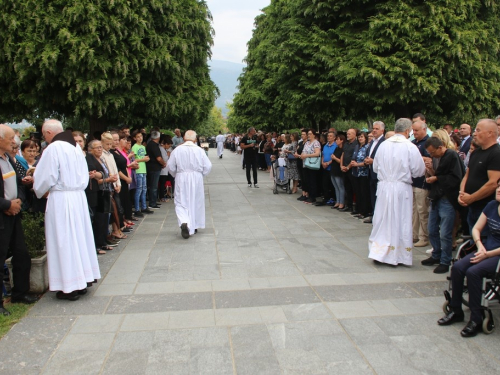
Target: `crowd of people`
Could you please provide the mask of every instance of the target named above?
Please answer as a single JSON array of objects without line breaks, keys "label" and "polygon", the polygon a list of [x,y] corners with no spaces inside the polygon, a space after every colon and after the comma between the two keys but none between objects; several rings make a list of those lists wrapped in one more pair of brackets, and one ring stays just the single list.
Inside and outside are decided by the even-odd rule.
[{"label": "crowd of people", "polygon": [[[44,214],[44,220],[50,291],[56,291],[57,299],[78,300],[100,277],[97,256],[112,250],[134,229],[135,222],[146,215],[151,215],[165,202],[174,199],[182,237],[187,238],[205,225],[203,177],[210,172],[211,164],[194,131],[183,134],[176,128],[174,137],[163,134],[156,127],[147,135],[144,129],[130,129],[126,126],[86,136],[82,132],[66,129],[56,120],[46,120],[42,127],[43,143],[36,134],[21,142],[19,135],[6,125],[0,125],[0,166],[2,173],[0,188],[0,238],[0,263],[4,263],[7,256],[12,255],[14,285],[11,292],[11,302],[34,303],[38,297],[29,294],[29,276],[31,261],[24,239],[21,219],[23,215]],[[0,314],[9,315],[1,299]]]},{"label": "crowd of people", "polygon": [[461,304],[463,281],[467,275],[471,310],[471,319],[461,333],[463,337],[475,336],[481,326],[480,290],[482,277],[494,273],[500,257],[500,209],[500,118],[480,120],[475,127],[465,123],[456,128],[449,123],[433,132],[427,125],[425,116],[418,112],[411,119],[401,119],[396,122],[394,131],[387,131],[384,122],[375,121],[370,132],[352,128],[343,133],[332,128],[318,133],[313,129],[302,129],[300,134],[284,134],[257,132],[251,127],[246,134],[229,135],[224,141],[225,147],[236,153],[242,152],[242,167],[246,169],[248,187],[252,187],[250,168],[254,171],[254,188],[257,182],[256,168],[269,172],[274,161],[286,166],[285,175],[292,185],[291,193],[301,193],[297,200],[316,206],[328,206],[341,212],[346,212],[368,224],[374,224],[369,241],[369,257],[380,263],[412,265],[412,247],[422,248],[431,247],[426,251],[430,256],[420,262],[425,266],[434,266],[433,272],[439,274],[449,273],[452,262],[452,252],[458,244],[472,237],[479,250],[456,263],[451,272],[453,290],[460,291],[452,298],[450,315],[437,322],[443,326],[464,319]]}]

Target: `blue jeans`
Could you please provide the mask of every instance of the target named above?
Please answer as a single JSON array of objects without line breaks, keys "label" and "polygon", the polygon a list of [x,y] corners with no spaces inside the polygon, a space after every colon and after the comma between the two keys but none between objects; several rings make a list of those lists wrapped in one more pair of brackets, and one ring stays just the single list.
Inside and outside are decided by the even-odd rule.
[{"label": "blue jeans", "polygon": [[156,171],[152,172],[147,172],[148,183],[149,205],[151,207],[155,207],[157,204],[158,194],[158,185],[161,172],[162,171]]},{"label": "blue jeans", "polygon": [[140,211],[142,209],[140,208],[145,209],[147,208],[146,201],[146,195],[147,189],[146,176],[148,175],[141,173],[137,173],[136,176],[136,188],[134,200],[135,200],[135,207],[136,211]]},{"label": "blue jeans", "polygon": [[273,155],[269,154],[265,153],[267,154],[264,154],[266,163],[269,168],[271,165],[271,156]]},{"label": "blue jeans", "polygon": [[455,210],[454,208],[447,198],[443,197],[437,201],[433,201],[430,208],[428,223],[429,240],[433,248],[432,258],[436,259],[440,259],[440,264],[447,265],[451,265],[452,253],[452,242],[453,230],[455,219]]},{"label": "blue jeans", "polygon": [[331,177],[332,183],[335,189],[337,203],[340,205],[344,205],[345,201],[345,192],[343,176],[335,176],[331,175]]}]

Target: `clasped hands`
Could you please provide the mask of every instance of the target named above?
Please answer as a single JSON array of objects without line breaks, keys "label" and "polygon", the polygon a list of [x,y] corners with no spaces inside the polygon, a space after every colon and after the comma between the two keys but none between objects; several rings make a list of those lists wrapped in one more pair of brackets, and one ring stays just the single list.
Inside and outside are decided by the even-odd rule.
[{"label": "clasped hands", "polygon": [[9,216],[14,216],[18,214],[21,210],[21,205],[22,203],[21,199],[13,199],[15,200],[11,200],[11,205],[9,209],[4,211],[5,214]]}]

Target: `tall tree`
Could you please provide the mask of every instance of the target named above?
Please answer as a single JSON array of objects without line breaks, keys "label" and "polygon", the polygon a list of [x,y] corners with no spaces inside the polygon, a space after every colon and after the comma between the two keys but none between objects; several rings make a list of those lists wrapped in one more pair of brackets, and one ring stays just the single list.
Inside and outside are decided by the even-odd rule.
[{"label": "tall tree", "polygon": [[179,125],[191,127],[205,119],[213,104],[217,90],[210,78],[207,63],[212,43],[211,15],[204,0],[140,0],[131,2],[126,0],[19,0],[0,1],[0,63],[1,115],[10,119],[20,118],[36,111],[41,117],[51,115],[84,117],[90,119],[90,132],[121,122],[146,125]]},{"label": "tall tree", "polygon": [[489,0],[385,0],[273,0],[260,17],[266,22],[257,19],[253,38],[249,43],[248,57],[252,62],[240,78],[240,91],[235,97],[234,114],[236,118],[278,119],[292,127],[298,125],[321,127],[338,118],[362,119],[392,116],[411,116],[414,112],[423,111],[436,121],[471,121],[479,116],[492,115],[500,106],[500,63],[498,58],[500,33],[500,6]]}]

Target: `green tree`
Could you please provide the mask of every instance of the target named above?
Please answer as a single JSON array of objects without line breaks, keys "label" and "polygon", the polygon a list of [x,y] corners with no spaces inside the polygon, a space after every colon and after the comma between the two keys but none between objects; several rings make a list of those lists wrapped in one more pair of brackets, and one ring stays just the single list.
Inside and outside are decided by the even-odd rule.
[{"label": "green tree", "polygon": [[206,118],[213,104],[217,90],[210,78],[207,61],[212,43],[211,15],[204,0],[140,0],[136,1],[116,0],[73,0],[5,0],[0,3],[0,61],[1,115],[10,119],[31,118],[36,111],[36,117],[42,119],[48,116],[83,118],[90,123],[90,132],[123,122],[133,125],[140,124],[144,126],[161,123],[178,124],[184,127],[192,127]]},{"label": "green tree", "polygon": [[219,131],[224,131],[225,125],[225,121],[222,115],[222,111],[218,106],[213,106],[210,112],[208,117],[202,124],[195,128],[198,135],[203,136],[211,136],[219,134]]},{"label": "green tree", "polygon": [[433,122],[456,121],[473,121],[481,116],[493,115],[500,106],[499,22],[500,6],[495,2],[488,0],[385,0],[272,0],[270,4],[256,20],[256,28],[249,44],[247,69],[240,78],[240,92],[236,95],[234,116],[245,121],[271,119],[273,124],[285,123],[291,125],[323,127],[335,120],[349,118],[357,120],[409,116],[422,110]]}]

